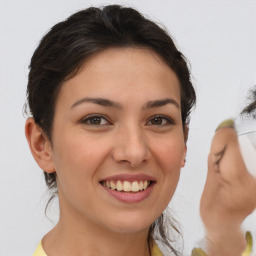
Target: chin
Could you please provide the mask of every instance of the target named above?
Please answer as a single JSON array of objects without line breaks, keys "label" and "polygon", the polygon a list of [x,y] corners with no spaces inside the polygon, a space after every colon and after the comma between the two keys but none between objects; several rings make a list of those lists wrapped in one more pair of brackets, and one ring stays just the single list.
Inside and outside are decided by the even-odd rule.
[{"label": "chin", "polygon": [[121,216],[115,217],[111,224],[110,225],[112,230],[119,233],[135,233],[144,231],[149,229],[152,223],[154,222],[155,218],[148,216],[150,214],[145,214],[145,213],[140,215],[136,214],[129,214],[125,216]]}]

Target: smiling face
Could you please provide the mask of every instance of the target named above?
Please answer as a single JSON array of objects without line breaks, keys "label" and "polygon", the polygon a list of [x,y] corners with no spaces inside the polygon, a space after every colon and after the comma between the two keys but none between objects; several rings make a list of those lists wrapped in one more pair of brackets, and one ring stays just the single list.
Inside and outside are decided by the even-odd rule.
[{"label": "smiling face", "polygon": [[152,51],[148,49],[122,48],[112,48],[94,55],[86,61],[83,67],[75,77],[63,83],[56,104],[52,135],[51,158],[53,169],[57,174],[57,180],[60,203],[60,220],[69,219],[83,221],[105,229],[117,232],[135,232],[146,229],[157,219],[167,206],[173,195],[177,185],[180,173],[180,169],[183,165],[186,152],[181,114],[179,82],[174,72]]}]

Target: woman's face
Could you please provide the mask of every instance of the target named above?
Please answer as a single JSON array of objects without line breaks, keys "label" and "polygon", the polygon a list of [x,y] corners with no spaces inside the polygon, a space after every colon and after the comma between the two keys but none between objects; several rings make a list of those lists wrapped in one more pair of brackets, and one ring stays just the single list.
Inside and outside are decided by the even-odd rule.
[{"label": "woman's face", "polygon": [[173,195],[179,179],[180,169],[183,165],[186,152],[181,114],[179,82],[174,72],[152,51],[148,49],[122,48],[112,48],[92,56],[85,62],[83,67],[75,77],[63,83],[57,100],[53,125],[52,142],[52,163],[57,174],[57,182],[60,201],[61,217],[68,216],[110,230],[118,232],[134,232],[148,228],[153,221],[158,218],[167,206]]}]

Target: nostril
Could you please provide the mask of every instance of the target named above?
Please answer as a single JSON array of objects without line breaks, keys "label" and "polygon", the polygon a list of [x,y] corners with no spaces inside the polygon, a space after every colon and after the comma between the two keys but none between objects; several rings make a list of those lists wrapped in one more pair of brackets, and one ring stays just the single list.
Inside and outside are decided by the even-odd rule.
[{"label": "nostril", "polygon": [[128,164],[130,167],[135,168],[147,162],[150,158],[150,154],[145,152],[143,154],[140,152],[131,152],[125,151],[127,152],[116,152],[113,154],[113,158],[116,162],[126,164]]},{"label": "nostril", "polygon": [[129,128],[125,127],[127,128],[126,130],[122,130],[122,134],[120,131],[120,137],[119,135],[116,139],[116,143],[113,149],[112,156],[115,161],[121,163],[126,163],[130,165],[130,166],[134,168],[140,166],[141,164],[146,162],[150,157],[151,156],[150,151],[148,147],[147,142],[142,133],[141,130],[139,131],[134,128],[127,130]]}]

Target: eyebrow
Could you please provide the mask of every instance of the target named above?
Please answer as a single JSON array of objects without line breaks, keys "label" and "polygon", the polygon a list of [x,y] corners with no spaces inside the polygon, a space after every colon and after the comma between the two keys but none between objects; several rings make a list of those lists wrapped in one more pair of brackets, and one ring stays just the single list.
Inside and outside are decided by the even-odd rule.
[{"label": "eyebrow", "polygon": [[122,109],[122,105],[118,103],[111,100],[106,99],[102,98],[90,98],[87,97],[83,98],[74,103],[71,107],[72,108],[79,105],[83,103],[89,103],[87,102],[97,104],[102,106],[118,108],[118,109]]},{"label": "eyebrow", "polygon": [[[71,107],[72,108],[73,108],[83,103],[92,103],[97,104],[103,106],[109,107],[113,107],[118,109],[122,109],[123,108],[121,104],[117,102],[108,99],[102,98],[93,98],[85,97],[75,102]],[[178,108],[179,110],[180,106],[179,105],[174,99],[170,98],[165,98],[167,99],[163,99],[151,101],[147,102],[142,108],[143,109],[147,109],[160,107],[164,106],[168,104],[172,104]]]},{"label": "eyebrow", "polygon": [[143,109],[147,109],[151,108],[160,107],[164,106],[168,104],[172,104],[178,108],[179,110],[180,106],[179,105],[174,99],[170,98],[165,98],[167,99],[156,100],[147,102],[145,106],[144,105]]}]

